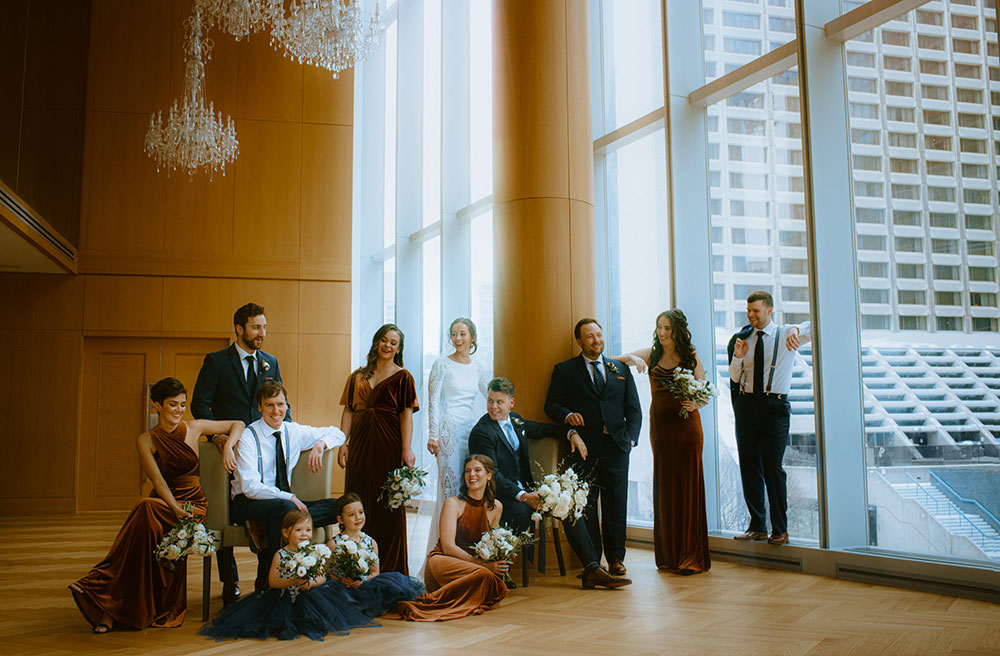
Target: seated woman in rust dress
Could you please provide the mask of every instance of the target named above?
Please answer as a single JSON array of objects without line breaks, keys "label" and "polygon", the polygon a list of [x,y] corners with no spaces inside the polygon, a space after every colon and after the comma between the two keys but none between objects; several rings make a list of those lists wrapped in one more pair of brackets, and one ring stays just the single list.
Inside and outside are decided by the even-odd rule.
[{"label": "seated woman in rust dress", "polygon": [[507,589],[501,577],[509,569],[510,563],[506,561],[484,562],[471,554],[471,547],[480,540],[484,532],[498,525],[502,510],[502,503],[495,499],[494,462],[484,455],[472,454],[465,459],[462,491],[458,496],[446,499],[441,513],[439,542],[428,556],[424,576],[428,593],[412,601],[403,601],[398,604],[396,613],[384,616],[416,621],[444,621],[481,613],[495,608],[506,595]]},{"label": "seated woman in rust dress", "polygon": [[176,627],[182,624],[186,610],[186,560],[177,561],[173,570],[164,567],[154,558],[154,549],[178,519],[192,515],[183,509],[184,503],[193,503],[195,514],[204,515],[207,507],[199,479],[198,440],[201,435],[229,433],[231,439],[237,439],[245,427],[241,421],[182,420],[187,402],[186,389],[176,378],[164,378],[151,388],[151,397],[159,418],[157,426],[137,438],[136,443],[142,468],[153,484],[152,496],[140,500],[130,513],[106,557],[91,570],[89,574],[69,587],[81,612],[96,633],[106,633],[114,626],[142,629],[149,626]]}]

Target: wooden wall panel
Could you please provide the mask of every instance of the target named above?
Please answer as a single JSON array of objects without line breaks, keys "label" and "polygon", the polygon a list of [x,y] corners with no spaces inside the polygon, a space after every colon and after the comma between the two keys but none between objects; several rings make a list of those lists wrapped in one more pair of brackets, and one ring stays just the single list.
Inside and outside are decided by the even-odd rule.
[{"label": "wooden wall panel", "polygon": [[298,377],[299,365],[299,349],[298,345],[299,335],[269,331],[261,348],[277,358],[281,369],[282,381],[288,391],[290,399],[294,409],[293,416],[296,421],[301,421],[300,413],[309,409],[301,407],[297,400],[299,396],[299,381]]},{"label": "wooden wall panel", "polygon": [[307,66],[303,68],[303,98],[302,119],[303,123],[318,123],[347,126],[353,126],[353,99],[354,69],[343,70],[338,79],[334,79],[331,73],[320,68]]},{"label": "wooden wall panel", "polygon": [[236,227],[234,238],[234,252],[237,256],[250,258],[296,260],[299,256],[299,236],[301,197],[301,125],[297,123],[281,123],[242,120],[240,124],[241,154],[236,164]]},{"label": "wooden wall panel", "polygon": [[[299,336],[300,388],[297,396],[301,409],[295,417],[296,421],[312,425],[339,425],[342,413],[342,407],[339,402],[344,385],[351,370],[350,335],[322,335],[304,334]],[[344,469],[334,466],[332,490],[336,495],[344,492]]]},{"label": "wooden wall panel", "polygon": [[292,62],[270,46],[266,35],[257,35],[239,44],[238,65],[239,86],[237,106],[233,115],[243,119],[273,121],[302,122],[303,66]]},{"label": "wooden wall panel", "polygon": [[86,276],[83,329],[91,331],[158,331],[162,329],[163,279],[157,278],[106,276]]},{"label": "wooden wall panel", "polygon": [[220,338],[214,339],[177,339],[165,339],[161,341],[161,369],[160,378],[171,376],[180,380],[186,387],[188,399],[188,407],[184,416],[188,420],[193,419],[190,409],[190,403],[194,387],[206,354],[226,348],[230,340]]},{"label": "wooden wall panel", "polygon": [[[77,429],[79,405],[78,396],[81,354],[81,339],[79,331],[61,330],[12,330],[4,328],[0,332],[7,375],[0,377],[0,394],[8,417],[1,437],[5,456],[0,459],[0,512],[32,512],[37,510],[70,512],[74,509]],[[26,507],[24,499],[32,499]]]},{"label": "wooden wall panel", "polygon": [[163,330],[169,332],[220,333],[225,334],[229,332],[232,326],[232,314],[229,305],[232,294],[232,282],[227,279],[215,279],[168,277],[163,279]]},{"label": "wooden wall panel", "polygon": [[232,314],[239,307],[249,302],[253,302],[264,307],[267,320],[269,333],[293,334],[299,332],[299,282],[291,281],[248,279],[250,280],[234,280],[232,286],[231,309],[227,325],[232,330]]},{"label": "wooden wall panel", "polygon": [[64,329],[81,331],[83,323],[84,278],[59,275],[5,273],[0,275],[0,308],[11,310],[4,312],[4,329]]},{"label": "wooden wall panel", "polygon": [[4,5],[4,20],[0,22],[0,180],[4,180],[12,189],[16,189],[20,124],[23,93],[24,56],[27,30],[28,0],[12,0]]},{"label": "wooden wall panel", "polygon": [[101,112],[94,115],[91,125],[94,134],[86,143],[85,162],[89,162],[89,190],[85,229],[81,230],[81,249],[116,254],[158,253],[163,250],[166,195],[166,174],[156,172],[155,165],[143,152],[142,145],[149,118],[145,115]]},{"label": "wooden wall panel", "polygon": [[94,0],[92,9],[87,90],[87,110],[95,111],[138,112],[148,124],[149,113],[159,110],[166,112],[169,100],[172,30],[182,28],[174,24],[172,0]]},{"label": "wooden wall panel", "polygon": [[351,323],[351,283],[316,281],[301,281],[300,286],[300,328],[303,333],[350,335]]},{"label": "wooden wall panel", "polygon": [[302,129],[302,197],[301,220],[301,276],[307,278],[350,280],[351,271],[351,205],[343,200],[351,196],[352,174],[351,170],[353,135],[352,127],[303,124]]},{"label": "wooden wall panel", "polygon": [[[233,246],[235,190],[235,166],[229,166],[225,175],[217,173],[212,180],[202,174],[192,179],[183,172],[174,173],[166,181],[166,193],[164,247],[165,253],[174,263],[178,257],[191,260],[192,264],[199,260],[209,262],[230,256]],[[147,160],[142,165],[148,168],[152,162]]]}]

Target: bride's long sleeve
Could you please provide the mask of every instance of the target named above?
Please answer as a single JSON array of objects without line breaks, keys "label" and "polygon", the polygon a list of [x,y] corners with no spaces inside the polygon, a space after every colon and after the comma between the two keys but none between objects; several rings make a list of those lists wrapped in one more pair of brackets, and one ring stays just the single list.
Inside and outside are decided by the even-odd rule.
[{"label": "bride's long sleeve", "polygon": [[491,373],[480,359],[475,359],[474,361],[479,373],[479,381],[478,383],[479,389],[484,399],[488,397],[488,385],[492,377]]},{"label": "bride's long sleeve", "polygon": [[433,363],[428,380],[428,390],[429,438],[437,440],[440,434],[442,416],[444,411],[443,393],[444,389],[444,381],[447,371],[443,358],[439,358]]}]

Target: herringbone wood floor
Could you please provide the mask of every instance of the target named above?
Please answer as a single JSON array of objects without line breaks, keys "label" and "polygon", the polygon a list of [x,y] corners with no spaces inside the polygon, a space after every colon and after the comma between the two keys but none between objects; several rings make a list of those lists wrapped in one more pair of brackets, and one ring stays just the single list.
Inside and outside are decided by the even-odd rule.
[{"label": "herringbone wood floor", "polygon": [[[349,654],[635,654],[840,654],[875,655],[1000,654],[1000,606],[991,603],[717,562],[710,573],[682,578],[655,571],[650,550],[631,549],[627,560],[635,585],[618,591],[582,591],[573,573],[559,578],[553,562],[547,576],[535,575],[530,587],[513,590],[499,608],[483,615],[439,624],[419,624],[385,620],[381,628],[356,630],[348,637],[333,636],[318,644],[302,639],[290,643],[245,641],[209,642],[195,634],[200,622],[201,565],[192,563],[189,573],[189,613],[182,628],[115,632],[102,636],[92,635],[65,586],[82,575],[106,553],[124,516],[123,512],[69,517],[0,518],[0,653],[7,654],[251,654],[299,652]],[[243,577],[249,580],[254,570],[253,556],[244,550],[239,560]],[[216,584],[213,614],[221,607]]]}]

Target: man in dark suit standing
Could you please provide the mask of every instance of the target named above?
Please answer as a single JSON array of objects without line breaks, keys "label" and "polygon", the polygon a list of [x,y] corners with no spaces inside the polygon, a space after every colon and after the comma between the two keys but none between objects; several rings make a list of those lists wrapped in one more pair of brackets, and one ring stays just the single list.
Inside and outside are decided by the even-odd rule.
[{"label": "man in dark suit standing", "polygon": [[[282,383],[277,358],[260,350],[266,333],[267,324],[264,307],[253,303],[248,303],[235,311],[233,320],[236,339],[229,347],[206,355],[194,388],[190,405],[193,416],[197,419],[241,420],[248,426],[262,417],[255,400],[257,390],[265,381],[272,380]],[[209,438],[223,452],[228,435],[216,435]],[[239,581],[235,560],[233,566],[234,581]],[[290,406],[284,421],[291,421]],[[219,552],[220,578],[223,560]]]},{"label": "man in dark suit standing", "polygon": [[[582,475],[591,477],[593,481],[584,518],[595,550],[599,559],[603,547],[610,573],[618,577],[627,574],[624,563],[625,549],[629,459],[631,449],[637,442],[642,420],[642,412],[635,384],[628,366],[603,358],[604,340],[601,326],[594,318],[583,318],[575,325],[574,335],[582,354],[554,366],[544,410],[552,420],[566,424],[578,431],[589,455],[586,459],[576,456]],[[601,502],[601,521],[598,520],[597,503]]]},{"label": "man in dark suit standing", "polygon": [[[534,487],[528,454],[528,440],[546,437],[560,438],[565,432],[562,426],[530,421],[511,411],[514,404],[514,383],[506,378],[495,378],[488,385],[487,412],[472,429],[469,440],[469,453],[486,455],[493,460],[497,497],[503,505],[502,521],[518,532],[527,530],[531,522],[531,515],[541,502],[538,493],[529,490]],[[586,590],[597,586],[615,588],[630,584],[630,580],[621,576],[613,576],[600,566],[600,553],[596,551],[584,521],[563,521],[564,529],[571,546],[584,565],[582,584]],[[587,448],[576,429],[571,429],[568,434],[573,452],[586,459]]]}]

